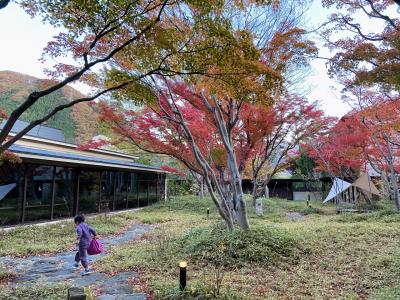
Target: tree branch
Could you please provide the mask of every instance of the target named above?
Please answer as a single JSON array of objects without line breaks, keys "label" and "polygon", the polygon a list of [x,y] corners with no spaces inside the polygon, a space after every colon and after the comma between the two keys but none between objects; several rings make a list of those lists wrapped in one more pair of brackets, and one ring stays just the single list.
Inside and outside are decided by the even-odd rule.
[{"label": "tree branch", "polygon": [[10,0],[0,0],[0,9],[2,9],[6,7],[10,2]]},{"label": "tree branch", "polygon": [[[130,39],[118,47],[114,49],[107,55],[92,62],[86,64],[77,72],[70,76],[66,78],[62,81],[46,89],[38,92],[34,92],[30,94],[26,100],[17,108],[11,113],[3,128],[0,133],[0,143],[4,142],[18,118],[38,100],[42,97],[46,96],[55,91],[60,89],[70,83],[77,80],[86,72],[91,68],[96,65],[107,61],[130,44],[139,39],[147,32],[153,28],[161,19],[161,15],[168,1],[169,0],[165,0],[163,3],[157,16],[150,24],[145,27],[138,33]],[[4,151],[4,145],[9,143],[7,142],[0,147],[0,151]]]}]

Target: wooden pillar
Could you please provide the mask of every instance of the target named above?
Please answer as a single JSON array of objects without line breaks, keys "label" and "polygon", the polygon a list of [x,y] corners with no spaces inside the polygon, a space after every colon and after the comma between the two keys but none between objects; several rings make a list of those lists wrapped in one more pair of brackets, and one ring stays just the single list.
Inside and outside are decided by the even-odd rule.
[{"label": "wooden pillar", "polygon": [[150,205],[149,192],[150,184],[150,180],[147,180],[147,193],[146,191],[147,199],[147,205],[149,206]]},{"label": "wooden pillar", "polygon": [[138,176],[136,176],[136,182],[135,180],[136,184],[136,193],[137,203],[137,207],[141,206],[139,204],[139,183]]},{"label": "wooden pillar", "polygon": [[24,171],[24,175],[23,192],[22,204],[21,211],[21,223],[24,224],[25,218],[25,211],[27,199],[26,200],[27,194],[27,176],[29,165],[25,165]]},{"label": "wooden pillar", "polygon": [[356,187],[352,187],[354,188],[353,192],[354,190],[354,201],[357,202],[357,188]]},{"label": "wooden pillar", "polygon": [[51,206],[50,219],[53,220],[54,214],[55,195],[55,180],[56,172],[56,168],[54,165],[53,170],[52,187],[52,191]]},{"label": "wooden pillar", "polygon": [[132,173],[126,173],[124,174],[128,174],[128,178],[125,178],[130,180],[127,181],[126,190],[126,198],[125,196],[126,202],[126,209],[128,209],[128,201],[129,193],[130,193],[132,188],[131,183],[132,183],[131,181]]},{"label": "wooden pillar", "polygon": [[76,193],[74,201],[75,202],[74,204],[75,208],[74,210],[74,214],[77,215],[79,211],[79,202],[80,184],[80,171],[78,168],[76,171]]},{"label": "wooden pillar", "polygon": [[102,177],[103,171],[100,171],[99,174],[100,175],[99,182],[99,191],[98,206],[98,212],[101,212],[101,204],[102,188]]},{"label": "wooden pillar", "polygon": [[159,173],[157,173],[156,189],[156,202],[158,202],[159,198],[158,192],[159,188],[158,189],[160,179],[159,181]]},{"label": "wooden pillar", "polygon": [[117,172],[115,171],[111,174],[113,174],[113,201],[112,210],[115,211],[116,207],[116,182],[117,184],[116,178]]}]

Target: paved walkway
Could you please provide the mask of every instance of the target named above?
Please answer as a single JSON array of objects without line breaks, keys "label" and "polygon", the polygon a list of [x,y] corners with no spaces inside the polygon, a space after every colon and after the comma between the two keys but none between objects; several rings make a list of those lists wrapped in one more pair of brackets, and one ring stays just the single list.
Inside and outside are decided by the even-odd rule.
[{"label": "paved walkway", "polygon": [[[100,292],[100,296],[96,298],[99,300],[146,300],[146,294],[140,293],[132,293],[132,286],[128,283],[128,279],[138,278],[138,274],[130,271],[126,272],[121,272],[113,276],[102,273],[95,273],[85,276],[80,276],[81,268],[77,269],[73,267],[74,258],[75,252],[65,252],[63,253],[55,254],[48,256],[33,256],[25,258],[0,257],[0,262],[6,266],[18,276],[9,285],[24,284],[31,284],[39,282],[43,283],[47,282],[52,283],[58,283],[63,281],[67,281],[71,282],[73,286],[82,287],[90,287]],[[134,224],[121,234],[105,238],[100,240],[103,244],[105,250],[112,245],[124,244],[141,236],[152,229],[152,225]],[[108,254],[107,253],[94,256],[89,256],[89,261],[93,262]]]}]

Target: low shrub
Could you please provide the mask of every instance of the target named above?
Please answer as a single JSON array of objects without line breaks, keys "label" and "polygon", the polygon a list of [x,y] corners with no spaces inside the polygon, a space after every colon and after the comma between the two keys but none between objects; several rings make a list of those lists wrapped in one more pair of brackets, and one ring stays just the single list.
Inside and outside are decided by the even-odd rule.
[{"label": "low shrub", "polygon": [[192,195],[188,196],[182,197],[172,197],[166,201],[161,201],[155,204],[144,209],[145,212],[150,212],[157,211],[155,212],[167,211],[182,212],[186,212],[191,214],[196,213],[205,214],[208,207],[211,211],[215,211],[214,205],[209,197],[205,197],[204,199],[200,199],[199,197]]},{"label": "low shrub", "polygon": [[216,226],[198,228],[178,238],[177,242],[182,250],[189,256],[196,260],[200,260],[207,263],[222,264],[227,267],[241,266],[247,263],[274,264],[272,265],[286,261],[292,261],[299,257],[299,254],[304,250],[299,239],[294,236],[284,229],[266,225],[260,225],[252,226],[249,231],[244,231],[237,229],[231,232],[227,231],[224,224],[219,224]]},{"label": "low shrub", "polygon": [[336,220],[339,222],[345,223],[375,221],[373,222],[394,223],[400,222],[400,212],[394,209],[384,208],[386,209],[371,212],[363,213],[353,212],[355,213],[346,213],[340,214]]},{"label": "low shrub", "polygon": [[155,299],[172,300],[239,300],[243,299],[242,296],[231,290],[221,290],[217,295],[214,288],[214,287],[210,285],[197,285],[195,286],[188,286],[183,292],[178,288],[174,288],[167,286],[158,287],[156,290]]},{"label": "low shrub", "polygon": [[323,215],[328,213],[324,210],[320,208],[311,206],[312,207],[307,207],[300,210],[298,211],[303,215],[307,215],[316,214]]},{"label": "low shrub", "polygon": [[336,220],[339,222],[344,223],[361,222],[369,220],[371,218],[370,214],[366,213],[341,213]]}]

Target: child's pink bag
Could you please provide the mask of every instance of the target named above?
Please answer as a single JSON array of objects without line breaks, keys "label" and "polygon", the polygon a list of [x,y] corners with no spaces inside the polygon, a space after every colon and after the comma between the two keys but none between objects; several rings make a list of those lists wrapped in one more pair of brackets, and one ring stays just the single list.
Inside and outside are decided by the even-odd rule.
[{"label": "child's pink bag", "polygon": [[96,239],[92,239],[90,244],[87,250],[88,255],[95,255],[99,254],[103,252],[103,247],[101,243]]}]

